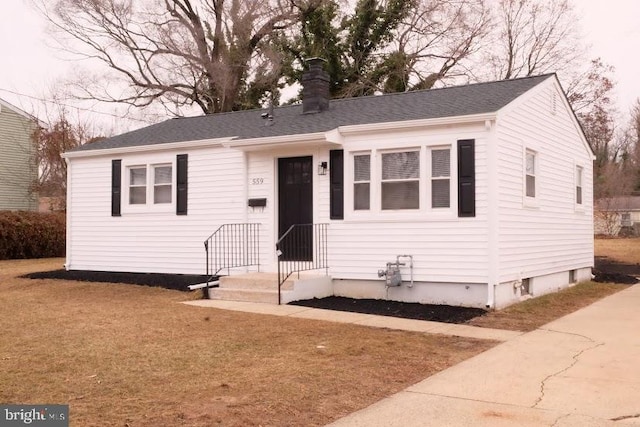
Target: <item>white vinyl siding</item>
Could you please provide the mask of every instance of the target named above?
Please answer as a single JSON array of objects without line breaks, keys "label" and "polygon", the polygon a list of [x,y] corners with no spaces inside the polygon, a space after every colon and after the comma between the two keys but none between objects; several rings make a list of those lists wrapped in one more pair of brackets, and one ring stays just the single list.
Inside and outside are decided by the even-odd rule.
[{"label": "white vinyl siding", "polygon": [[68,268],[85,270],[205,274],[203,241],[222,224],[244,222],[241,218],[247,202],[243,194],[242,152],[221,148],[189,150],[188,194],[189,216],[176,216],[173,204],[160,204],[161,210],[152,209],[155,205],[149,203],[138,210],[125,210],[128,201],[125,179],[122,192],[123,211],[121,217],[111,217],[111,159],[123,159],[123,173],[128,166],[142,165],[149,161],[161,165],[187,151],[183,150],[149,154],[116,155],[112,157],[78,158],[71,160],[70,176],[73,195],[69,203],[71,218],[69,223],[70,231]]},{"label": "white vinyl siding", "polygon": [[[451,128],[441,127],[404,132],[385,132],[351,136],[344,143],[346,160],[371,149],[371,211],[357,211],[349,209],[353,204],[353,160],[345,162],[345,221],[332,221],[329,227],[329,255],[330,275],[335,279],[378,280],[377,271],[401,254],[409,254],[414,256],[414,281],[449,283],[486,283],[488,275],[487,174],[487,133],[484,123]],[[382,156],[391,152],[419,152],[420,196],[423,200],[419,209],[381,210]],[[462,222],[457,216],[457,175],[455,167],[457,163],[457,153],[453,149],[458,139],[476,139],[476,217]],[[449,150],[450,208],[431,208],[432,195],[431,180],[433,172],[431,153],[435,150]],[[441,166],[436,174],[441,175],[446,168]]]},{"label": "white vinyl siding", "polygon": [[[551,114],[548,101],[550,90],[556,90],[555,78],[550,80],[524,95],[499,116],[496,125],[499,184],[497,191],[499,220],[499,237],[500,281],[517,280],[524,277],[532,277],[588,267],[593,265],[592,170],[585,167],[583,171],[582,198],[584,209],[575,210],[575,164],[591,165],[591,155],[580,136],[580,128],[575,124],[571,111],[565,108],[563,98],[559,96],[556,114]],[[536,153],[534,168],[536,192],[534,210],[523,201],[527,174],[524,162],[527,149]]]}]

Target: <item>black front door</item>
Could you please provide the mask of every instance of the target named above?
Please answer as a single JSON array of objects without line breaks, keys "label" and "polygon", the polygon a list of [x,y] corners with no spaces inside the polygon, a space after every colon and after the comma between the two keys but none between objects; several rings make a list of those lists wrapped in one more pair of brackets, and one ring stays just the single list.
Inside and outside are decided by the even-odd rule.
[{"label": "black front door", "polygon": [[279,229],[278,236],[282,237],[292,225],[299,225],[288,235],[279,248],[282,252],[281,259],[285,260],[312,261],[313,240],[312,225],[313,220],[312,175],[312,156],[302,157],[282,158],[278,159],[278,193],[279,201],[278,205]]}]

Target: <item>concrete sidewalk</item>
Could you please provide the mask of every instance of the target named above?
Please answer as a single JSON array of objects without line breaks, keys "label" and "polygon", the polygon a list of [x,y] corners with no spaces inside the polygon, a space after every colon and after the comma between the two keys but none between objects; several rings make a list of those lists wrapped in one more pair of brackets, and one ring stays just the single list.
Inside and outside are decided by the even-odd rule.
[{"label": "concrete sidewalk", "polygon": [[261,303],[215,300],[197,300],[184,302],[189,305],[263,314],[292,317],[361,325],[365,326],[439,334],[454,335],[463,337],[501,341],[508,341],[524,334],[519,332],[462,325],[382,316],[359,313],[345,312],[290,305],[278,305]]},{"label": "concrete sidewalk", "polygon": [[640,284],[601,300],[592,305],[548,324],[537,330],[511,339],[483,353],[435,375],[401,392],[335,422],[330,426],[382,426],[436,426],[440,427],[471,426],[541,426],[570,427],[640,425]]}]

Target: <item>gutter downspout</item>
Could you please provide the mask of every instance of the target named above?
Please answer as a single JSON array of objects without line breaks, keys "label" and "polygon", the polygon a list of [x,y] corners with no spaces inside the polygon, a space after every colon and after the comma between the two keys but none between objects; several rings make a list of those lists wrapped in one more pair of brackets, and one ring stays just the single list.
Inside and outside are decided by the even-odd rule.
[{"label": "gutter downspout", "polygon": [[488,257],[487,308],[494,309],[496,305],[496,287],[499,281],[499,239],[500,235],[499,224],[499,203],[500,199],[499,184],[499,178],[498,141],[496,133],[497,121],[486,120],[485,123],[485,128],[489,133],[487,141],[488,194],[487,195],[488,208],[487,229]]}]

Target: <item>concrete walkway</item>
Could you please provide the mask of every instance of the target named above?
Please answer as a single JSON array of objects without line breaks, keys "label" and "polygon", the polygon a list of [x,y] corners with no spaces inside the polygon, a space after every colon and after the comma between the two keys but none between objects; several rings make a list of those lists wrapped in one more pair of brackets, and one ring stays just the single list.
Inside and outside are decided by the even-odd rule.
[{"label": "concrete walkway", "polygon": [[361,325],[365,326],[439,334],[454,335],[464,337],[502,341],[507,341],[522,335],[524,333],[511,331],[445,323],[380,316],[367,314],[337,311],[289,305],[279,305],[260,303],[215,300],[198,300],[183,302],[189,305],[263,314],[301,318]]},{"label": "concrete walkway", "polygon": [[439,427],[472,426],[539,426],[572,427],[640,425],[640,284],[601,300],[590,306],[552,322],[537,330],[514,338],[468,360],[439,373],[403,391],[331,424],[335,427],[356,426],[379,427],[435,426]]}]

